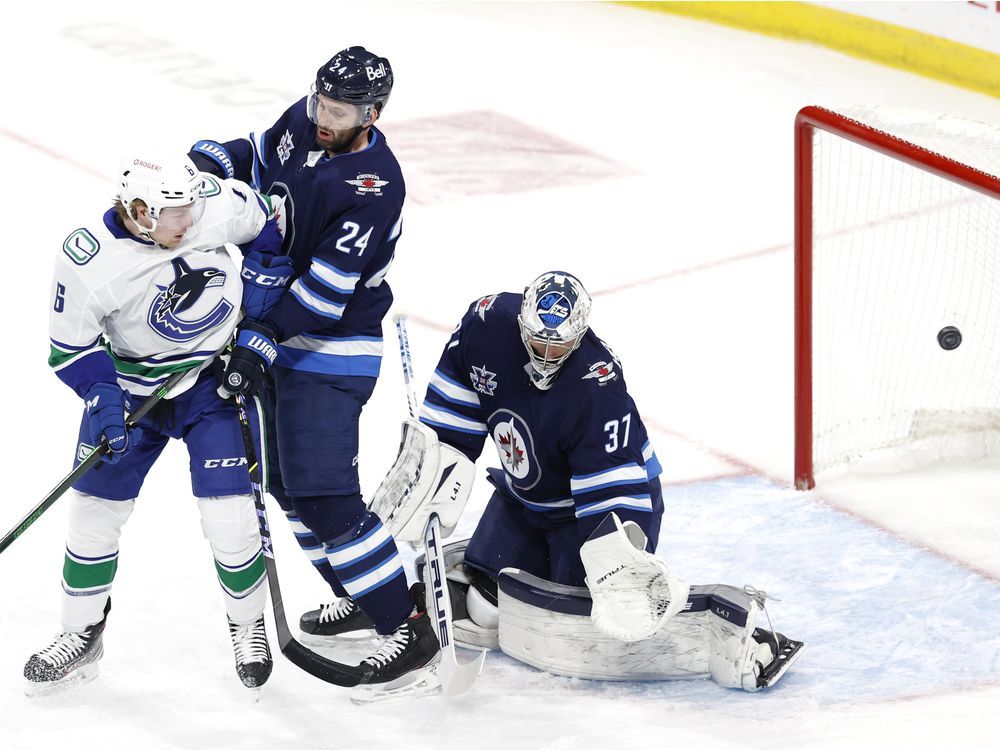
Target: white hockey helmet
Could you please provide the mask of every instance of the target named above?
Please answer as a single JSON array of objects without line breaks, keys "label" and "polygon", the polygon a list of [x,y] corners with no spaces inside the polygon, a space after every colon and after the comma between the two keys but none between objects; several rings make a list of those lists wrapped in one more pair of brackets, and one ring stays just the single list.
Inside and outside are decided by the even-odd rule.
[{"label": "white hockey helmet", "polygon": [[[124,159],[119,172],[120,182],[119,199],[129,216],[139,227],[141,233],[147,237],[160,226],[166,229],[188,228],[200,219],[204,211],[203,178],[187,155],[166,158],[134,157]],[[152,226],[148,228],[139,225],[133,204],[140,199],[147,207]]]},{"label": "white hockey helmet", "polygon": [[522,340],[529,355],[532,383],[542,391],[550,388],[560,368],[582,341],[588,329],[588,321],[592,300],[580,281],[573,275],[560,271],[551,271],[543,274],[534,280],[525,290],[520,312],[517,318]]}]

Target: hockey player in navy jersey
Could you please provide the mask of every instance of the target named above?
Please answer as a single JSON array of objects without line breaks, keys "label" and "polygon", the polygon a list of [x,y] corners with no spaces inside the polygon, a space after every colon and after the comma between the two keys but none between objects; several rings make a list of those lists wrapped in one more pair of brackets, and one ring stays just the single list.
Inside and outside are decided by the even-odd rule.
[{"label": "hockey player in navy jersey", "polygon": [[[243,308],[248,315],[260,315],[280,298],[281,284],[259,286],[252,274],[242,283],[236,242],[248,254],[243,271],[257,267],[281,247],[268,202],[243,182],[201,174],[187,157],[160,159],[144,155],[123,161],[115,206],[69,235],[56,258],[50,314],[51,367],[85,402],[76,458],[77,464],[105,439],[111,449],[104,462],[82,476],[68,493],[69,529],[63,569],[62,634],[28,660],[23,673],[36,689],[94,678],[103,652],[103,633],[110,608],[110,591],[118,563],[118,541],[147,473],[171,438],[183,438],[189,453],[193,489],[224,597],[239,677],[248,687],[257,688],[269,678],[272,662],[264,627],[265,569],[251,488],[235,406],[218,396],[212,369],[216,355],[228,345]],[[188,373],[131,432],[125,426],[127,414],[179,370]],[[151,579],[147,587],[153,592],[162,583]]]},{"label": "hockey player in navy jersey", "polygon": [[301,546],[336,594],[356,601],[386,640],[367,660],[370,683],[392,683],[425,666],[437,654],[437,642],[425,613],[415,613],[393,537],[377,516],[367,511],[361,495],[357,463],[359,418],[379,375],[382,346],[382,320],[393,300],[386,278],[401,231],[405,187],[400,168],[376,123],[390,95],[394,77],[388,61],[358,46],[341,51],[319,69],[312,92],[291,106],[272,126],[245,139],[224,142],[198,141],[190,154],[201,168],[252,181],[255,187],[282,199],[284,250],[293,262],[296,277],[287,294],[265,319],[241,326],[240,337],[256,336],[272,343],[276,360],[238,342],[221,386],[229,392],[250,394],[262,388],[269,429],[269,489],[289,518]]},{"label": "hockey player in navy jersey", "polygon": [[[612,679],[708,675],[727,686],[757,689],[780,678],[779,668],[765,669],[783,649],[782,673],[802,645],[754,627],[762,597],[730,587],[690,587],[675,577],[655,553],[663,511],[659,463],[635,404],[628,392],[620,360],[588,326],[591,299],[577,277],[557,270],[538,277],[520,294],[494,294],[475,300],[450,338],[430,381],[418,422],[405,421],[399,458],[371,503],[401,541],[417,540],[431,511],[438,514],[446,534],[457,522],[468,495],[475,461],[488,438],[494,443],[503,469],[488,469],[494,492],[470,540],[446,546],[450,580],[456,585],[456,638],[469,645],[497,648],[539,667],[561,674]],[[372,626],[349,600],[341,600],[314,613],[315,633],[332,637]],[[713,622],[719,610],[734,621]],[[629,671],[638,662],[646,672]],[[559,602],[574,602],[564,611]]]}]

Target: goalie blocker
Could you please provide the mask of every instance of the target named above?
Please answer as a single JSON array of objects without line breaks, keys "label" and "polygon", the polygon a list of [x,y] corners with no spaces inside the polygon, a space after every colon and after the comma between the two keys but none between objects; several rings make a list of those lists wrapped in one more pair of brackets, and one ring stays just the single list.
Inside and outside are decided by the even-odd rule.
[{"label": "goalie blocker", "polygon": [[432,513],[438,514],[443,538],[449,536],[454,530],[468,500],[474,477],[475,464],[460,452],[448,445],[440,443],[435,431],[413,419],[403,421],[400,446],[396,461],[374,495],[368,509],[382,520],[397,541],[409,542],[414,547],[422,542],[426,523]]}]

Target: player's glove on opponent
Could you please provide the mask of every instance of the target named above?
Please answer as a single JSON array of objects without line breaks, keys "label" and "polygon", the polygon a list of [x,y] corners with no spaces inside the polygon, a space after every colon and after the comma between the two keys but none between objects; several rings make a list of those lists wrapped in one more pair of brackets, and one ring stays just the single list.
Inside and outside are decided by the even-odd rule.
[{"label": "player's glove on opponent", "polygon": [[106,439],[110,452],[102,457],[103,461],[114,464],[121,460],[136,443],[141,435],[141,431],[137,428],[130,432],[126,426],[126,413],[130,410],[129,395],[116,384],[108,383],[98,383],[90,388],[85,397],[86,408],[91,441],[96,446]]},{"label": "player's glove on opponent", "polygon": [[291,258],[287,256],[277,256],[255,251],[246,255],[241,273],[243,281],[243,290],[242,305],[247,318],[254,320],[263,319],[281,299],[294,276],[294,266]]},{"label": "player's glove on opponent", "polygon": [[276,359],[277,351],[273,329],[267,324],[256,321],[245,320],[238,329],[237,337],[228,364],[223,373],[218,391],[219,395],[224,398],[240,395],[251,397],[259,391],[268,370]]}]

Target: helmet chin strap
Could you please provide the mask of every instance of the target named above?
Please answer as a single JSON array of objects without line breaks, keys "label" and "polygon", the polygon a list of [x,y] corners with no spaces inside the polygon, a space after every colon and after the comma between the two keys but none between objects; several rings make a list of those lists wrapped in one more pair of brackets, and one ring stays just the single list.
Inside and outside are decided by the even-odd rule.
[{"label": "helmet chin strap", "polygon": [[157,230],[157,221],[147,209],[147,216],[152,225],[149,229],[145,228],[133,213],[131,206],[126,206],[126,210],[128,218],[136,227],[138,235],[150,241],[156,242],[150,235]]}]

